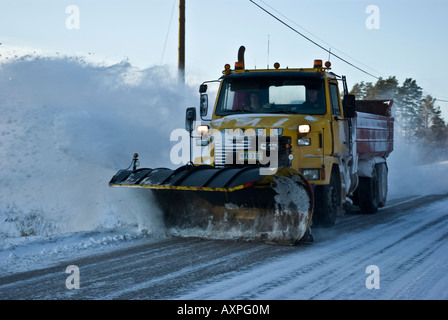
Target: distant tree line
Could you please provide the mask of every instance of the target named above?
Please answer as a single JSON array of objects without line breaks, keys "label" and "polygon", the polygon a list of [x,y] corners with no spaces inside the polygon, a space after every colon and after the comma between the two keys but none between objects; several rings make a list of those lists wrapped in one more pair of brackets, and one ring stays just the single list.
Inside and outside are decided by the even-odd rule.
[{"label": "distant tree line", "polygon": [[430,95],[423,96],[423,89],[417,85],[417,82],[411,78],[408,78],[400,85],[396,77],[390,77],[386,79],[380,78],[376,83],[368,82],[355,83],[350,93],[354,94],[357,99],[365,100],[386,99],[393,99],[392,115],[395,119],[395,135],[399,135],[405,139],[399,139],[405,143],[416,145],[420,147],[421,162],[446,160],[448,157],[448,127],[441,115],[441,110],[439,106],[436,106],[436,99]]}]

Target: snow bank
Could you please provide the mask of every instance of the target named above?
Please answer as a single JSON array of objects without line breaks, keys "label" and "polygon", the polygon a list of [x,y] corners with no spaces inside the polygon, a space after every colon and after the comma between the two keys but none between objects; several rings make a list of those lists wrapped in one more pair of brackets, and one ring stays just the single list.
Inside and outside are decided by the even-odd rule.
[{"label": "snow bank", "polygon": [[164,232],[159,213],[149,198],[147,191],[109,188],[108,182],[118,169],[129,167],[134,152],[139,152],[141,165],[147,167],[170,167],[169,153],[171,148],[170,131],[184,126],[184,113],[187,106],[195,105],[198,99],[195,89],[179,86],[177,81],[163,66],[140,70],[125,62],[108,66],[89,63],[78,57],[22,57],[0,65],[0,162],[2,166],[0,173],[0,240],[13,237],[57,234],[130,224],[151,233]]}]

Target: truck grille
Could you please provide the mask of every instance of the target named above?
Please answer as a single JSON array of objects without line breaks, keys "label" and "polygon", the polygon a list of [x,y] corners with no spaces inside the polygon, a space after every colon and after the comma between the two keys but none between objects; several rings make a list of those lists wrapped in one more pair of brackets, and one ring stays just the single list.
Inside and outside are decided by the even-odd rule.
[{"label": "truck grille", "polygon": [[223,132],[218,138],[214,140],[214,158],[216,167],[235,166],[241,166],[254,165],[266,167],[275,167],[275,163],[279,167],[290,167],[290,162],[289,158],[290,150],[286,147],[291,144],[291,137],[285,137],[255,136],[237,136],[228,135]]}]

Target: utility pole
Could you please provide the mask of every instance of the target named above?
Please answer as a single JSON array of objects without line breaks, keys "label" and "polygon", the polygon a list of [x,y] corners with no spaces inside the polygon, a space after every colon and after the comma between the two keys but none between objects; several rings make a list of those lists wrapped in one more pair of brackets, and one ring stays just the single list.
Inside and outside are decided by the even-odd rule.
[{"label": "utility pole", "polygon": [[179,37],[178,60],[179,83],[185,83],[185,0],[179,0]]}]

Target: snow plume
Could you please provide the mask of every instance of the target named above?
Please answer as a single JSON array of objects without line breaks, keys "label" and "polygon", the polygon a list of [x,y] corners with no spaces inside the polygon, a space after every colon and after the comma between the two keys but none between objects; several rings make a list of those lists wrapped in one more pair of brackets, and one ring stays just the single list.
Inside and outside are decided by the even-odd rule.
[{"label": "snow plume", "polygon": [[109,188],[108,183],[117,170],[128,167],[135,152],[139,153],[141,165],[145,167],[172,167],[169,156],[171,147],[170,134],[172,130],[183,127],[185,108],[198,103],[197,90],[179,85],[177,80],[163,67],[137,69],[126,63],[104,66],[87,63],[79,58],[23,57],[0,65],[0,160],[2,164],[0,202],[0,239],[5,237],[89,230],[124,225],[134,225],[151,233],[164,231],[159,211],[150,199],[150,191],[144,190]]},{"label": "snow plume", "polygon": [[422,165],[422,148],[415,144],[407,142],[407,138],[400,135],[396,134],[394,144],[394,150],[388,158],[389,178],[389,193],[388,198],[395,198],[409,196],[421,196],[431,194],[437,194],[448,193],[448,161],[435,162],[428,162]]}]

